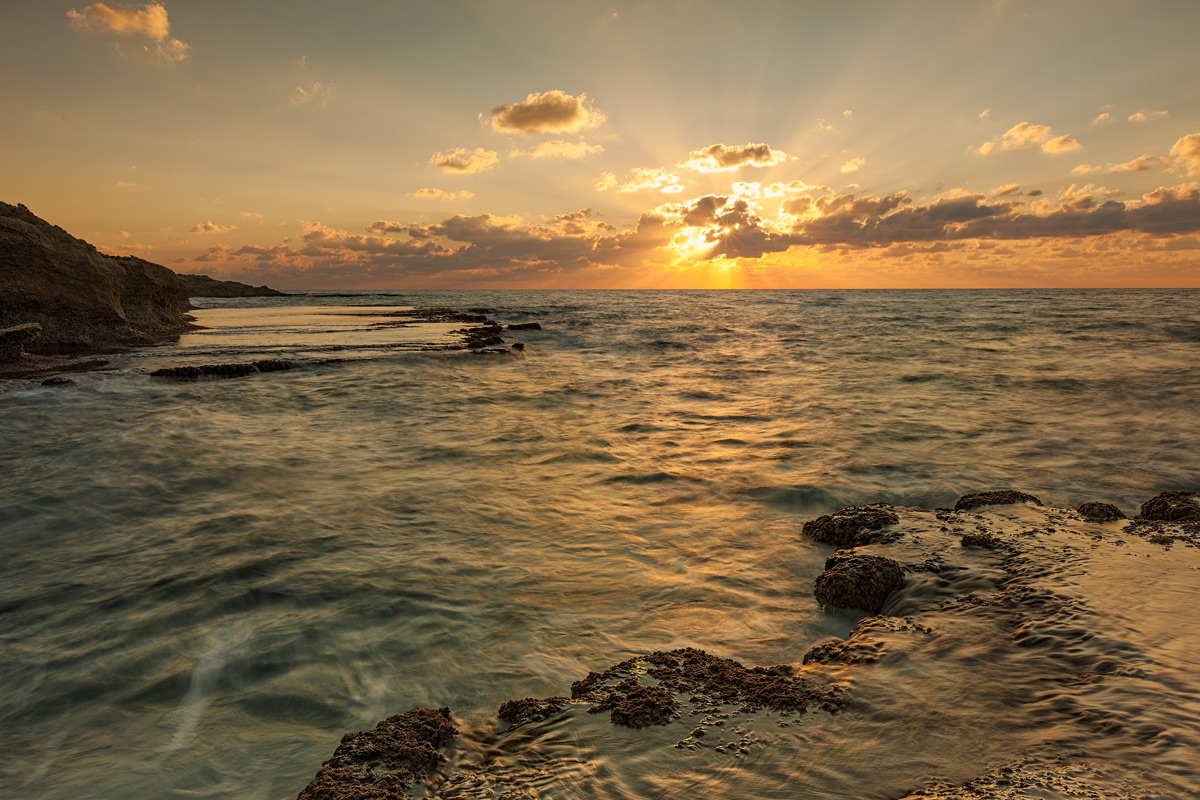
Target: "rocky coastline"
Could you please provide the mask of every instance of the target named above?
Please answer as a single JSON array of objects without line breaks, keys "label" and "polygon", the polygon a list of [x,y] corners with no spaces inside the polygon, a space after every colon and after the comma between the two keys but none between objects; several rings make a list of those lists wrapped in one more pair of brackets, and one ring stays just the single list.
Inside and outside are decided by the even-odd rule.
[{"label": "rocky coastline", "polygon": [[267,287],[251,287],[231,281],[219,281],[200,275],[179,275],[163,266],[136,257],[106,255],[87,242],[37,216],[25,206],[0,202],[0,371],[10,372],[62,366],[66,355],[97,352],[169,341],[191,327],[189,296],[258,296],[283,294]]},{"label": "rocky coastline", "polygon": [[[1078,509],[1050,508],[1028,493],[1005,491],[966,495],[953,508],[921,509],[878,504],[852,507],[805,523],[797,536],[836,548],[812,589],[826,607],[864,610],[867,614],[846,638],[819,642],[797,655],[796,664],[750,667],[694,648],[654,652],[588,674],[570,686],[570,695],[506,701],[496,713],[496,728],[534,740],[540,726],[570,723],[574,709],[607,716],[614,727],[664,731],[644,745],[742,755],[756,744],[739,726],[765,713],[784,721],[805,714],[865,714],[872,670],[895,663],[908,663],[912,674],[946,667],[941,639],[965,627],[985,627],[981,641],[992,653],[949,666],[961,671],[952,692],[970,691],[995,675],[987,661],[1032,653],[1048,665],[1039,681],[1054,700],[1045,713],[1046,746],[1019,748],[981,764],[978,777],[963,784],[934,776],[896,797],[1007,799],[1029,796],[1131,798],[1145,796],[1121,789],[1125,767],[1118,762],[1099,764],[1071,756],[1074,737],[1122,734],[1147,720],[1120,719],[1122,694],[1136,696],[1145,675],[1136,641],[1094,652],[1086,644],[1104,632],[1071,622],[1082,614],[1103,615],[1112,599],[1077,588],[1081,572],[1096,586],[1130,578],[1129,566],[1145,558],[1177,563],[1162,552],[1178,544],[1188,549],[1186,569],[1200,569],[1200,559],[1189,551],[1200,546],[1200,491],[1167,491],[1146,502],[1132,522],[1108,504],[1086,503]],[[461,726],[448,709],[417,708],[382,721],[375,730],[348,733],[299,800],[361,800],[414,796],[471,797],[528,796],[520,774],[494,775],[454,753]],[[944,686],[921,686],[923,706],[951,708],[954,701]],[[1039,703],[1037,697],[1019,698],[1022,688],[999,685],[986,688],[1009,703]],[[1107,722],[1092,710],[1099,696],[1111,705]],[[1164,786],[1171,787],[1171,753],[1165,751]]]}]

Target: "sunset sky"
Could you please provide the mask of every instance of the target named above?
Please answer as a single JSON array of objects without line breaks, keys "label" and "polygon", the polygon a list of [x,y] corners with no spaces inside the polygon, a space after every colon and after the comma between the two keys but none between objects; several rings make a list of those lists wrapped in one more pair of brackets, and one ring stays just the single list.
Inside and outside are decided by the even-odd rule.
[{"label": "sunset sky", "polygon": [[766,2],[365,2],[175,0],[139,5],[20,0],[1,10],[0,200],[19,204],[110,253],[135,254],[175,269],[287,288],[839,288],[1067,286],[1200,286],[1200,2],[1073,0]]}]

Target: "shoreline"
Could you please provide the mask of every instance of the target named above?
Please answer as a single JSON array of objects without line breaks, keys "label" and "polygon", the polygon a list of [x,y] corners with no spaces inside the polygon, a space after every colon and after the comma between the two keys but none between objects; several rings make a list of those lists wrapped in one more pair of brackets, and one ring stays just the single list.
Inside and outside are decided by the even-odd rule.
[{"label": "shoreline", "polygon": [[[843,579],[843,593],[827,605],[868,610],[847,638],[811,642],[792,664],[751,667],[692,648],[636,656],[576,680],[567,696],[515,699],[502,704],[492,721],[468,722],[455,719],[450,708],[415,708],[368,731],[349,732],[297,800],[343,800],[405,796],[416,784],[437,797],[484,797],[546,781],[535,767],[539,745],[584,724],[584,715],[608,716],[613,730],[628,729],[644,746],[722,762],[752,755],[765,717],[801,728],[824,715],[882,716],[887,724],[902,726],[912,713],[928,715],[928,725],[957,723],[953,692],[975,687],[996,695],[997,734],[972,774],[913,776],[892,781],[909,789],[879,796],[994,799],[1024,797],[1013,789],[1028,789],[1040,797],[1143,797],[1126,783],[1140,768],[1117,757],[1102,763],[1087,755],[1094,739],[1106,750],[1110,737],[1140,739],[1157,726],[1143,696],[1156,681],[1144,665],[1160,632],[1152,618],[1123,629],[1123,606],[1154,610],[1156,598],[1187,588],[1195,595],[1193,574],[1200,569],[1200,491],[1165,492],[1146,502],[1138,519],[1128,520],[1113,506],[1089,503],[1076,510],[1046,506],[1029,494],[1007,491],[963,496],[952,510],[877,505],[852,507],[805,523],[803,537],[837,548],[816,583],[818,598],[828,577]],[[1198,776],[1176,746],[1155,748],[1160,796],[1183,796]],[[899,663],[928,678],[916,687],[920,702],[912,709],[878,707],[872,699]],[[526,748],[527,772],[497,769],[477,751],[514,737]],[[1039,707],[1043,736],[1001,734],[1013,708]],[[887,561],[902,569],[904,579],[872,609],[877,567]],[[983,657],[947,664],[944,640],[970,636]],[[1142,598],[1125,600],[1125,586],[1138,583]],[[1106,718],[1092,709],[1098,697],[1110,708]],[[1155,585],[1139,585],[1152,569],[1160,576]],[[1200,631],[1176,634],[1200,646]],[[937,680],[948,669],[956,678],[951,687]]]}]

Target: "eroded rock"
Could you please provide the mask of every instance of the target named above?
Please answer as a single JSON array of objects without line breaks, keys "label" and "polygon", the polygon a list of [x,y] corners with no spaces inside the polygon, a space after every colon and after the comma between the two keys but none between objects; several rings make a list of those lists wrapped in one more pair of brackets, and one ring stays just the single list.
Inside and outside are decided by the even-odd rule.
[{"label": "eroded rock", "polygon": [[285,360],[261,360],[249,363],[170,367],[158,369],[150,373],[151,376],[185,379],[193,379],[206,376],[227,377],[237,377],[252,374],[258,372],[268,372],[288,370],[295,368],[296,363]]},{"label": "eroded rock", "polygon": [[1142,505],[1138,519],[1143,520],[1171,522],[1181,522],[1200,521],[1200,492],[1186,490],[1162,492]]},{"label": "eroded rock", "polygon": [[544,699],[528,698],[517,700],[510,700],[501,705],[497,715],[501,720],[511,723],[514,727],[531,722],[542,721],[560,712],[570,700],[565,697],[553,697]]},{"label": "eroded rock", "polygon": [[42,326],[35,322],[31,322],[0,329],[0,362],[18,360],[24,353],[25,347],[35,341],[42,332]]},{"label": "eroded rock", "polygon": [[802,533],[815,541],[841,548],[851,548],[877,543],[893,541],[901,536],[898,531],[884,531],[887,527],[899,523],[898,516],[882,504],[848,507],[831,515],[822,516],[803,525]]},{"label": "eroded rock", "polygon": [[1121,510],[1114,505],[1100,502],[1090,502],[1082,504],[1077,510],[1079,514],[1088,522],[1102,522],[1125,519],[1127,518]]},{"label": "eroded rock", "polygon": [[955,506],[954,511],[964,511],[986,506],[1025,503],[1031,503],[1035,505],[1042,505],[1039,499],[1032,495],[1022,492],[1011,490],[1000,490],[965,495],[958,500]]},{"label": "eroded rock", "polygon": [[859,609],[875,614],[881,610],[888,596],[903,585],[904,579],[903,569],[899,563],[891,559],[880,556],[837,553],[826,560],[825,570],[817,579],[814,586],[814,593],[821,602],[843,609]]},{"label": "eroded rock", "polygon": [[406,713],[383,720],[373,730],[346,733],[330,759],[324,763],[312,781],[298,796],[297,800],[398,800],[405,798],[413,780],[430,775],[444,758],[438,751],[458,733],[451,722],[449,708],[433,709],[416,707]]}]

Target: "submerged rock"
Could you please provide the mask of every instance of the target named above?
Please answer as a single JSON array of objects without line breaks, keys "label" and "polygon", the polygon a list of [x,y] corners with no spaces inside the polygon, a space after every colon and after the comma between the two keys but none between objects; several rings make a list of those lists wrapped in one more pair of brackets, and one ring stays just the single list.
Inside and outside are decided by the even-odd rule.
[{"label": "submerged rock", "polygon": [[269,372],[295,369],[296,363],[285,360],[261,360],[253,362],[238,364],[225,364],[171,367],[158,369],[150,373],[151,376],[187,379],[193,379],[205,376],[230,377],[237,377],[251,374],[257,372]]},{"label": "submerged rock", "polygon": [[534,322],[529,322],[527,323],[514,323],[507,326],[507,330],[542,330],[540,323]]},{"label": "submerged rock", "polygon": [[433,709],[416,707],[404,714],[394,716],[380,722],[374,730],[346,733],[330,759],[324,763],[312,781],[298,796],[297,800],[399,800],[406,796],[413,779],[430,775],[445,758],[437,751],[458,734],[451,721],[449,708]]},{"label": "submerged rock", "polygon": [[1039,499],[1029,494],[1012,490],[1003,490],[978,493],[966,495],[960,498],[955,505],[954,511],[964,511],[986,506],[1025,503],[1031,503],[1035,505],[1042,505]]},{"label": "submerged rock", "polygon": [[881,610],[888,596],[903,585],[904,575],[902,566],[892,559],[880,556],[837,553],[826,560],[825,570],[817,579],[814,586],[814,593],[821,602],[843,609],[860,609],[875,614]]},{"label": "submerged rock", "polygon": [[1200,492],[1186,490],[1162,492],[1142,505],[1138,519],[1156,521],[1200,521]]},{"label": "submerged rock", "polygon": [[[647,724],[664,724],[674,717],[683,697],[698,711],[721,705],[737,705],[739,712],[749,713],[768,708],[779,711],[803,712],[814,702],[829,710],[838,706],[839,700],[831,688],[804,675],[797,675],[790,665],[748,668],[736,661],[718,657],[696,648],[683,648],[670,651],[659,651],[622,662],[601,673],[592,672],[571,686],[572,699],[593,703],[590,712],[615,711],[610,718],[615,724],[630,725],[635,721]],[[660,692],[643,692],[648,688],[663,690],[676,698],[675,712]],[[645,686],[638,680],[641,674],[657,681],[653,686]]]},{"label": "submerged rock", "polygon": [[514,727],[531,722],[542,721],[558,713],[570,702],[569,698],[558,696],[544,699],[528,698],[520,700],[510,700],[501,705],[497,715],[501,720],[511,723]]},{"label": "submerged rock", "polygon": [[1089,502],[1081,505],[1077,510],[1080,515],[1088,522],[1102,522],[1125,519],[1127,518],[1121,510],[1114,505],[1100,502]]},{"label": "submerged rock", "polygon": [[884,529],[899,522],[898,516],[883,505],[847,507],[832,515],[822,516],[803,525],[802,533],[815,541],[841,548],[853,548],[876,543],[893,541],[900,536],[899,532],[883,532]]}]

